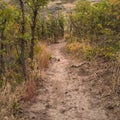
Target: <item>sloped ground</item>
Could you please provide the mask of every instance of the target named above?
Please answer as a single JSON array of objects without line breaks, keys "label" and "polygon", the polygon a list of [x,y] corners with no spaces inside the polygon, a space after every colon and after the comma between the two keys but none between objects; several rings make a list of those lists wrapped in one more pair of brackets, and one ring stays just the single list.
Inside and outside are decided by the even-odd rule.
[{"label": "sloped ground", "polygon": [[120,72],[120,68],[118,64],[115,63],[117,62],[112,62],[99,59],[100,60],[97,60],[92,63],[91,62],[86,64],[86,65],[81,66],[78,71],[78,74],[81,74],[81,71],[83,71],[91,73],[88,78],[89,79],[84,80],[83,82],[86,87],[85,88],[85,93],[87,93],[93,98],[94,98],[92,102],[91,100],[91,105],[93,108],[97,108],[101,107],[107,112],[105,112],[108,118],[105,120],[120,120],[120,87],[119,85],[117,86],[119,79]]},{"label": "sloped ground", "polygon": [[[113,72],[115,72],[113,67],[114,65],[108,62],[99,60],[95,62],[91,63],[92,62],[80,62],[80,63],[73,60],[67,56],[65,56],[63,49],[64,48],[66,43],[62,41],[58,44],[56,44],[50,45],[50,48],[52,56],[49,67],[46,72],[46,76],[44,78],[42,82],[42,87],[40,86],[38,91],[38,95],[35,101],[26,109],[26,113],[27,115],[26,120],[120,120],[120,89],[118,88],[116,92],[113,92],[114,86],[114,84],[112,87],[113,81]],[[59,9],[63,9],[66,13],[70,11],[74,7],[75,3],[61,3],[60,2],[56,5],[55,3],[51,3],[49,6],[49,10],[55,11],[57,5],[57,10],[59,5]],[[120,72],[117,72],[119,74]]]},{"label": "sloped ground", "polygon": [[83,62],[79,64],[75,64],[75,61],[70,59],[70,58],[65,56],[62,51],[65,45],[65,42],[61,41],[60,43],[51,45],[50,48],[52,55],[51,62],[49,68],[47,69],[45,78],[43,80],[43,87],[39,88],[38,93],[38,95],[35,101],[30,107],[26,109],[27,116],[26,120],[119,120],[120,116],[119,115],[119,111],[120,109],[118,104],[119,102],[119,97],[117,98],[114,96],[113,100],[111,100],[110,95],[110,91],[111,91],[109,87],[104,85],[102,79],[99,79],[96,74],[107,76],[106,78],[109,80],[110,71],[107,71],[107,74],[102,74],[106,72],[104,70],[100,71],[98,71],[97,67],[87,62]]}]

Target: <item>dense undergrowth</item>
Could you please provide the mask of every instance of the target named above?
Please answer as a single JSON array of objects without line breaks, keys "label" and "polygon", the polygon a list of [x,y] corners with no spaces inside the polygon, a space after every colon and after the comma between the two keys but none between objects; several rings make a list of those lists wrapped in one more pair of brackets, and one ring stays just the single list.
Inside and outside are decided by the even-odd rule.
[{"label": "dense undergrowth", "polygon": [[[98,3],[91,4],[90,2],[86,1],[84,1],[78,2],[76,6],[74,11],[69,14],[69,30],[66,32],[70,33],[65,35],[65,39],[67,40],[66,51],[71,54],[75,57],[83,61],[89,61],[90,66],[89,66],[87,70],[84,67],[85,71],[86,71],[90,69],[96,68],[96,70],[92,72],[95,75],[93,79],[89,78],[88,79],[90,83],[92,83],[91,89],[92,87],[95,91],[99,91],[99,95],[103,96],[98,99],[102,102],[100,104],[104,106],[106,110],[110,115],[114,114],[113,116],[117,115],[115,119],[118,119],[119,115],[118,114],[119,109],[120,82],[120,1],[118,0],[105,0]],[[111,105],[113,109],[112,114],[110,110],[110,109]],[[109,93],[109,95],[102,95],[105,93]],[[106,104],[103,104],[103,100],[104,102]],[[92,91],[91,94],[93,95]]]},{"label": "dense undergrowth", "polygon": [[67,42],[66,48],[67,52],[71,54],[76,58],[83,61],[87,61],[89,63],[79,67],[79,72],[83,71],[82,72],[82,74],[84,74],[87,72],[85,71],[90,72],[94,75],[88,78],[88,81],[85,81],[85,84],[88,84],[86,88],[88,88],[90,92],[91,96],[99,100],[98,101],[96,105],[104,106],[103,107],[107,112],[108,116],[110,116],[117,120],[119,119],[120,103],[120,49],[120,1],[118,0],[105,0],[98,3],[91,4],[90,2],[86,1],[84,1],[78,2],[73,12],[70,13],[68,18],[69,20],[68,25],[69,23],[69,28],[68,32],[65,36],[65,38]]},{"label": "dense undergrowth", "polygon": [[90,2],[86,1],[84,1],[78,2],[75,8],[75,11],[70,13],[69,17],[70,25],[70,36],[66,38],[68,38],[70,37],[69,41],[70,43],[67,47],[69,51],[73,51],[78,54],[76,51],[76,49],[79,53],[83,52],[83,57],[88,59],[100,57],[105,59],[112,60],[110,59],[114,60],[119,59],[120,41],[119,43],[120,35],[120,1],[118,0],[105,0],[98,3],[91,4]]},{"label": "dense undergrowth", "polygon": [[[54,13],[49,12],[43,7],[47,4],[46,2],[41,5],[39,9],[36,9],[38,3],[32,3],[31,0],[27,3],[26,0],[22,0],[24,4],[24,9],[19,6],[21,5],[17,2],[7,2],[0,0],[0,120],[9,119],[15,120],[15,118],[18,120],[20,116],[17,117],[17,115],[22,114],[22,101],[28,101],[34,98],[35,91],[37,86],[36,85],[42,76],[42,71],[48,66],[50,55],[46,44],[56,43],[58,39],[62,39],[64,36],[67,41],[67,51],[73,54],[79,58],[88,59],[86,60],[104,59],[108,61],[113,61],[118,62],[117,67],[119,66],[120,56],[120,0],[105,0],[101,2],[93,4],[87,1],[78,2],[74,10],[67,15],[64,20],[64,15],[59,10]],[[120,76],[116,76],[115,78],[114,89],[115,87],[119,88],[120,82],[118,78]],[[34,10],[38,10],[37,18]],[[31,53],[31,49],[33,49],[33,53]],[[45,41],[45,44],[41,43]]]},{"label": "dense undergrowth", "polygon": [[26,62],[27,70],[26,68],[27,74],[27,81],[25,81],[21,79],[18,81],[16,77],[12,78],[12,82],[8,81],[0,88],[0,120],[20,120],[24,119],[24,112],[23,110],[25,102],[27,102],[26,103],[34,100],[36,93],[36,92],[38,85],[41,86],[43,85],[39,82],[42,80],[42,75],[43,77],[44,70],[48,65],[49,60],[50,56],[50,54],[48,50],[45,48],[47,47],[46,44],[42,43],[38,43],[35,48],[35,57],[33,61],[32,62],[29,58]]},{"label": "dense undergrowth", "polygon": [[[30,0],[29,1],[23,0],[15,1],[17,0],[11,1],[6,1],[0,0],[0,120],[11,119],[9,120],[20,119],[20,120],[23,118],[19,118],[23,114],[22,110],[23,108],[22,104],[26,101],[30,101],[34,99],[35,93],[37,86],[42,78],[42,75],[44,70],[48,65],[49,59],[51,55],[47,49],[47,44],[57,42],[57,38],[58,39],[64,36],[64,25],[63,16],[59,13],[53,13],[53,14],[47,11],[44,7],[47,4],[48,0],[46,0],[42,1],[42,0],[34,2]],[[44,10],[46,12],[43,14]],[[39,6],[37,5],[40,4]]]}]

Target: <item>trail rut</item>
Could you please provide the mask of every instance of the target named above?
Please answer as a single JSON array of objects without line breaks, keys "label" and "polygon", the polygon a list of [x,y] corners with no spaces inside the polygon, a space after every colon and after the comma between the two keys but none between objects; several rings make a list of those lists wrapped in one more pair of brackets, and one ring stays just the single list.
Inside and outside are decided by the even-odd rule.
[{"label": "trail rut", "polygon": [[89,92],[84,92],[85,88],[84,84],[82,81],[89,77],[88,73],[85,73],[85,71],[82,71],[83,74],[78,75],[71,67],[72,64],[75,64],[75,62],[67,57],[66,57],[62,51],[66,43],[64,41],[60,41],[58,44],[54,44],[50,45],[50,49],[52,56],[51,62],[46,72],[46,75],[43,81],[44,83],[44,87],[39,89],[39,94],[36,99],[36,102],[35,102],[31,105],[27,111],[28,116],[27,120],[108,120],[107,115],[106,115],[104,110],[100,107],[93,107],[92,108],[91,103],[93,100],[89,94]]}]

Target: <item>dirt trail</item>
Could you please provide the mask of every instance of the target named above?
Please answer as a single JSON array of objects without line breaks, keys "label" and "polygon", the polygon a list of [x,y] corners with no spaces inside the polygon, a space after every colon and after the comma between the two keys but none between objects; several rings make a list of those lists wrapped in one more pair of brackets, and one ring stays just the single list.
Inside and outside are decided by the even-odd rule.
[{"label": "dirt trail", "polygon": [[52,56],[52,59],[49,67],[47,71],[46,72],[46,76],[44,79],[44,87],[39,89],[39,94],[36,99],[36,102],[32,104],[32,105],[27,111],[29,116],[27,120],[108,120],[107,115],[106,115],[104,110],[100,107],[91,106],[91,102],[93,102],[93,98],[90,97],[89,91],[85,93],[85,87],[83,81],[89,77],[88,73],[83,72],[83,73],[78,76],[78,74],[74,71],[73,70],[71,66],[75,63],[63,54],[62,49],[65,45],[65,42],[61,41],[60,43],[51,45],[50,48]]}]

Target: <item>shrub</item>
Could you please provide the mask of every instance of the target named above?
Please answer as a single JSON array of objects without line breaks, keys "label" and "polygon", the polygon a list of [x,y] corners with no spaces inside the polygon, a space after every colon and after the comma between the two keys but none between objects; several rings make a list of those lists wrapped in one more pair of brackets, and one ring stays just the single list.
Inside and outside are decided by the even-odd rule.
[{"label": "shrub", "polygon": [[[120,2],[119,0],[115,0],[114,2],[110,0],[110,1],[108,0],[102,1],[98,3],[92,4],[88,1],[84,0],[86,1],[82,1],[78,2],[75,8],[75,10],[69,17],[71,26],[72,26],[71,30],[72,36],[77,37],[80,41],[81,43],[81,40],[85,40],[87,39],[89,43],[92,48],[86,52],[85,56],[87,56],[95,54],[98,56],[102,56],[103,58],[116,59],[116,54],[119,50],[120,49],[119,45],[120,29],[120,10],[119,12],[120,6]],[[97,46],[95,49],[94,46]],[[93,50],[96,49],[98,50]],[[97,53],[94,53],[95,52]]]}]

